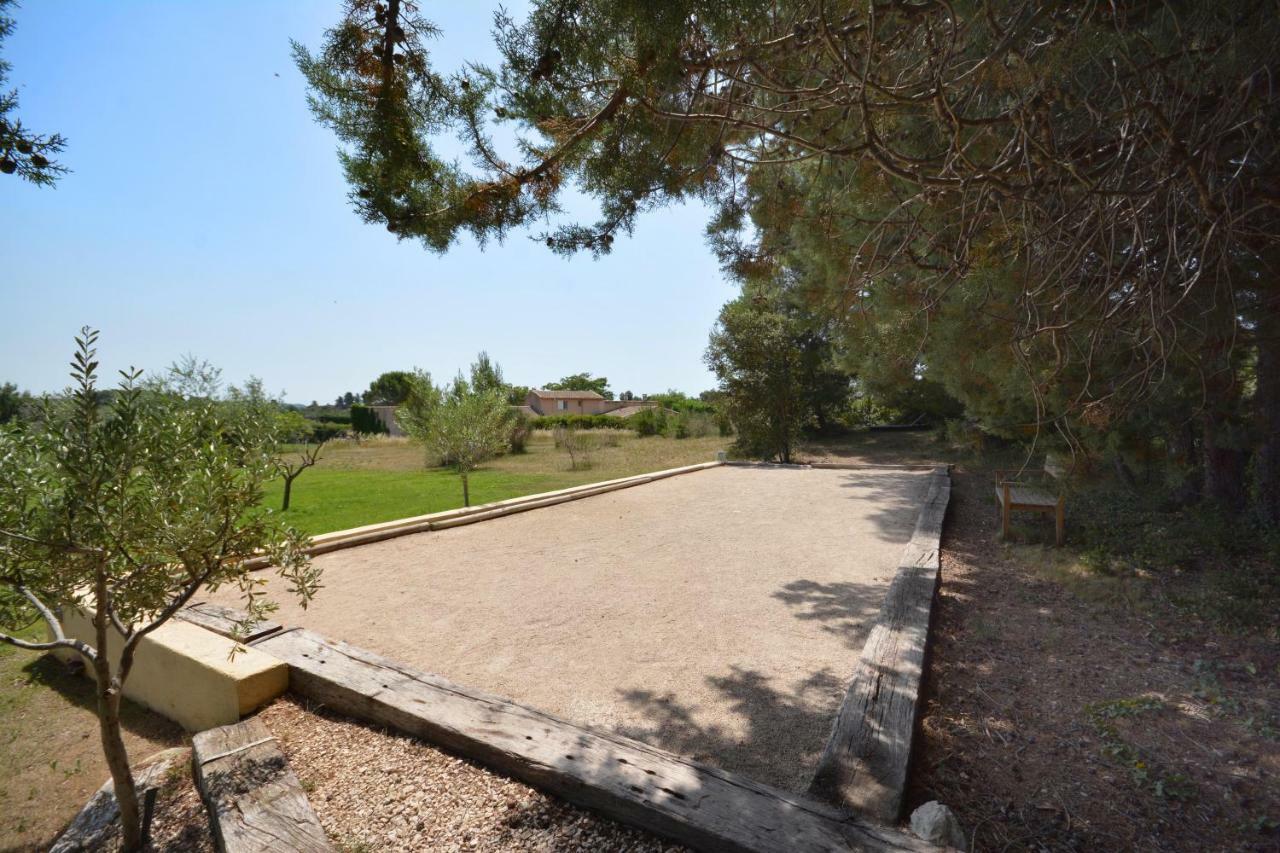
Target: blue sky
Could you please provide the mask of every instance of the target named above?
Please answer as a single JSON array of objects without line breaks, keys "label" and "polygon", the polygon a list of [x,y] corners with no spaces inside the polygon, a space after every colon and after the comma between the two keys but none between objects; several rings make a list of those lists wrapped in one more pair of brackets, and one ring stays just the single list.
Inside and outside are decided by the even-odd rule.
[{"label": "blue sky", "polygon": [[[28,0],[14,12],[18,30],[2,46],[21,96],[19,116],[32,130],[61,132],[70,140],[62,161],[73,170],[55,189],[40,189],[2,175],[0,184],[0,379],[37,392],[63,388],[73,335],[85,323],[100,328],[102,364],[110,371],[129,365],[157,370],[187,352],[212,361],[234,382],[255,374],[293,402],[326,401],[347,390],[359,392],[381,371],[418,366],[448,377],[485,348],[514,383],[536,385],[581,370],[607,375],[615,391],[704,390],[715,383],[701,362],[708,332],[722,303],[735,294],[702,240],[707,213],[696,204],[650,213],[605,259],[561,259],[521,233],[481,250],[467,237],[443,258],[361,222],[349,207],[331,133],[311,120],[302,79],[289,58],[290,37],[314,47],[339,14],[340,2],[76,2],[72,0]],[[491,59],[491,3],[423,3],[424,13],[444,29],[432,52],[441,69],[454,69],[465,59]],[[570,211],[593,220],[591,205],[575,198]]]}]

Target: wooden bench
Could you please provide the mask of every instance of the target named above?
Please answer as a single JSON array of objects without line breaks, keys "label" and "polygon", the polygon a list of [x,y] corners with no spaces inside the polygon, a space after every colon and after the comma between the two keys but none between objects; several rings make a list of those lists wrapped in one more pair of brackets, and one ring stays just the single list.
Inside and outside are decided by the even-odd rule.
[{"label": "wooden bench", "polygon": [[[1060,492],[1056,495],[1010,477],[1025,473],[1025,469],[996,469],[996,493],[1001,512],[1002,537],[1007,540],[1010,535],[1010,521],[1013,512],[1020,511],[1053,514],[1055,518],[1055,542],[1059,547],[1063,544],[1065,523],[1064,508],[1065,500]],[[1065,473],[1059,462],[1052,456],[1047,456],[1043,470],[1053,482],[1061,479]]]}]

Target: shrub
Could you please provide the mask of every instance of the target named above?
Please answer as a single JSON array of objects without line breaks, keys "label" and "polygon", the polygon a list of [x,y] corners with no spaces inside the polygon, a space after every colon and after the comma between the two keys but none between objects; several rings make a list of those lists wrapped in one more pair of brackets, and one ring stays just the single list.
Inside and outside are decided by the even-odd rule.
[{"label": "shrub", "polygon": [[370,407],[358,404],[352,406],[350,412],[350,419],[353,430],[358,434],[364,435],[385,434],[390,432]]},{"label": "shrub", "polygon": [[674,437],[678,439],[689,438],[700,438],[712,435],[717,429],[716,418],[708,413],[695,413],[687,411],[681,413],[676,420],[674,432]]},{"label": "shrub", "polygon": [[532,431],[531,420],[528,416],[521,412],[517,411],[514,417],[508,439],[508,445],[510,453],[525,453],[527,442]]},{"label": "shrub", "polygon": [[313,424],[311,435],[311,439],[317,443],[329,441],[333,439],[343,437],[347,435],[349,431],[349,423],[345,425],[337,423],[319,422],[318,421]]},{"label": "shrub", "polygon": [[648,408],[627,419],[627,423],[641,437],[666,434],[668,426],[666,412],[660,408]]},{"label": "shrub", "polygon": [[556,435],[557,446],[566,450],[569,456],[571,470],[589,470],[592,466],[592,451],[597,447],[597,436],[583,433],[571,427],[558,427],[555,431]]},{"label": "shrub", "polygon": [[680,392],[674,391],[669,391],[662,394],[650,395],[648,399],[656,401],[664,408],[681,413],[702,414],[711,414],[715,412],[715,406],[711,403],[696,398],[690,397]]},{"label": "shrub", "polygon": [[565,415],[549,415],[531,419],[530,426],[534,429],[553,429],[558,426],[569,427],[579,430],[606,429],[619,430],[632,429],[631,423],[634,419],[627,419],[606,415],[563,414]]}]

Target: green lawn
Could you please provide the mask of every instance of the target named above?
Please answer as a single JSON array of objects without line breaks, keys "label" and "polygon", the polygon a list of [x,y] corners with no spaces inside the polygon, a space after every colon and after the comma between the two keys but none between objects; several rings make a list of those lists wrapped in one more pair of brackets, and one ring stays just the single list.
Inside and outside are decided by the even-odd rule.
[{"label": "green lawn", "polygon": [[[284,516],[297,528],[312,535],[455,508],[463,505],[460,477],[446,469],[425,469],[421,451],[403,440],[383,439],[356,443],[336,443],[327,449],[319,465],[304,472],[294,483],[291,507]],[[471,501],[473,505],[712,460],[731,440],[715,437],[678,440],[658,437],[642,438],[618,433],[598,438],[602,442],[616,442],[618,446],[603,446],[593,452],[589,470],[570,470],[567,453],[556,449],[550,435],[538,434],[530,441],[528,453],[504,456],[487,464],[470,476]],[[269,487],[264,504],[278,511],[283,487],[278,481]]]}]

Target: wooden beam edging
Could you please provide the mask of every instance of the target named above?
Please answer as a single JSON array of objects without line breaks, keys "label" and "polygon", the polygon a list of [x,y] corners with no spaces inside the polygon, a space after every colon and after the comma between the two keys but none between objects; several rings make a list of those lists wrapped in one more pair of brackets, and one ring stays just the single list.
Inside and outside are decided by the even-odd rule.
[{"label": "wooden beam edging", "polygon": [[268,635],[279,632],[284,627],[279,623],[268,620],[256,622],[249,626],[247,630],[242,630],[248,617],[247,612],[225,607],[209,602],[198,602],[181,609],[175,614],[177,618],[200,626],[222,636],[247,645]]},{"label": "wooden beam edging", "polygon": [[255,717],[241,722],[202,731],[193,737],[193,764],[197,786],[206,805],[217,849],[223,853],[271,853],[285,850],[303,853],[331,853],[333,849],[321,824],[310,805],[302,786],[272,734],[261,720]]},{"label": "wooden beam edging", "polygon": [[938,849],[899,829],[873,824],[801,795],[794,795],[618,735],[595,731],[404,666],[373,653],[296,628],[255,642],[255,648],[280,657],[290,666],[291,690],[340,713],[413,735],[616,820],[650,831],[698,849],[742,853],[931,850]]},{"label": "wooden beam edging", "polygon": [[[401,536],[459,526],[571,501],[723,465],[719,460],[701,463],[530,495],[480,505],[449,510],[321,534],[312,538],[312,545],[304,550],[312,556]],[[264,569],[270,564],[265,557],[245,561],[249,569]]]},{"label": "wooden beam edging", "polygon": [[937,467],[934,472],[911,539],[866,642],[808,792],[814,796],[884,823],[895,823],[901,815],[914,734],[932,611],[940,574],[940,547],[942,528],[950,496],[950,476],[947,467]]},{"label": "wooden beam edging", "polygon": [[872,463],[811,462],[803,463],[786,463],[744,460],[727,460],[722,464],[733,467],[742,467],[776,469],[799,470],[815,469],[822,470],[935,470],[940,466],[934,462]]}]

